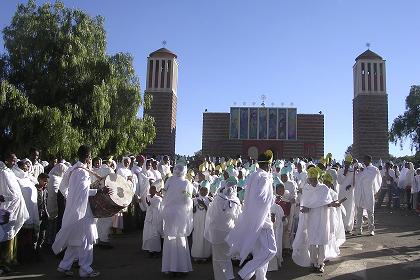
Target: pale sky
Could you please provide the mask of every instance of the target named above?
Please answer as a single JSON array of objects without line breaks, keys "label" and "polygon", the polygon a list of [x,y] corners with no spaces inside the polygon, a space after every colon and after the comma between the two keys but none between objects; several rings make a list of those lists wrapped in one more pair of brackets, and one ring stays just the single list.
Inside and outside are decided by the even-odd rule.
[{"label": "pale sky", "polygon": [[[370,0],[316,0],[255,1],[245,0],[194,0],[114,1],[92,0],[87,1],[65,0],[64,5],[83,9],[91,15],[104,15],[109,53],[128,52],[134,56],[135,69],[141,81],[141,88],[145,89],[146,62],[148,54],[161,47],[163,39],[168,42],[166,47],[179,55],[179,71],[176,153],[191,154],[201,149],[202,125],[202,113],[206,108],[212,112],[227,112],[233,104],[261,102],[260,95],[268,96],[267,104],[273,103],[277,106],[294,104],[300,113],[315,113],[322,111],[325,115],[325,153],[330,152],[337,158],[342,158],[345,150],[352,142],[352,109],[353,87],[352,67],[357,56],[365,50],[367,41],[371,44],[371,49],[387,60],[387,88],[389,97],[389,127],[395,117],[405,111],[405,100],[411,85],[420,84],[420,20],[418,16],[420,1],[414,0],[396,1]],[[0,3],[0,29],[9,24],[18,3],[25,2],[8,0]],[[403,150],[390,143],[390,153],[394,155],[412,154],[407,142]],[[0,52],[4,51],[1,39]]]}]

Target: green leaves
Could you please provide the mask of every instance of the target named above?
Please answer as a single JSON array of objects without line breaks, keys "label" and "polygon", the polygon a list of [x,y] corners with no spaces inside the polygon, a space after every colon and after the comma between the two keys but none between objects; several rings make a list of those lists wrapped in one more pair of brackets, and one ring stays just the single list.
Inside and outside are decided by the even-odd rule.
[{"label": "green leaves", "polygon": [[1,85],[0,114],[3,118],[0,122],[0,144],[2,149],[10,148],[22,153],[32,146],[36,146],[44,151],[44,156],[58,156],[73,157],[79,145],[83,143],[91,144],[95,153],[102,155],[132,153],[138,153],[155,138],[153,120],[149,117],[139,120],[136,115],[142,103],[139,80],[134,71],[132,55],[125,53],[106,55],[106,33],[104,29],[104,19],[100,16],[92,17],[80,10],[65,8],[62,2],[37,6],[35,1],[31,0],[25,5],[19,5],[10,25],[3,30],[6,53],[0,56],[0,77],[3,81]]},{"label": "green leaves", "polygon": [[406,111],[403,115],[399,115],[394,121],[391,128],[390,133],[390,141],[397,143],[399,142],[402,146],[402,142],[405,138],[409,138],[411,143],[411,148],[419,152],[420,150],[420,86],[412,86],[409,94],[406,98]]}]

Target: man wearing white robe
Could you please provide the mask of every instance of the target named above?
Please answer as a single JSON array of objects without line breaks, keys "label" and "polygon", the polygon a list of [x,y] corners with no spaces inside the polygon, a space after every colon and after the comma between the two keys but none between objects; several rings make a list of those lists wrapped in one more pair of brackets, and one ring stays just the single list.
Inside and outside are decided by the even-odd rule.
[{"label": "man wearing white robe", "polygon": [[355,214],[356,210],[355,208],[354,195],[355,188],[354,187],[355,175],[354,170],[351,166],[353,160],[351,155],[347,155],[344,164],[344,168],[339,170],[337,176],[337,181],[339,185],[338,192],[338,199],[348,198],[341,204],[344,206],[346,215],[343,215],[343,221],[345,228],[345,232],[349,233],[353,231]]},{"label": "man wearing white robe", "polygon": [[263,154],[259,155],[258,159],[260,167],[257,171],[248,177],[247,186],[245,194],[243,211],[239,217],[238,222],[233,230],[226,236],[226,241],[230,247],[229,256],[239,255],[242,264],[250,253],[254,258],[246,263],[238,273],[241,278],[248,280],[255,275],[257,280],[261,280],[265,279],[269,261],[274,257],[277,251],[270,211],[274,199],[272,186],[273,180],[272,175],[268,172],[270,168],[272,160],[272,151],[267,151]]},{"label": "man wearing white robe", "polygon": [[301,199],[301,211],[299,219],[299,223],[295,239],[293,245],[293,253],[292,257],[294,262],[300,266],[307,267],[312,265],[314,271],[324,273],[324,262],[326,258],[325,251],[326,246],[330,243],[331,235],[330,206],[336,207],[340,205],[334,202],[328,187],[318,181],[320,175],[317,168],[313,167],[308,170],[308,179],[309,183],[304,187]]},{"label": "man wearing white robe", "polygon": [[225,239],[227,235],[234,227],[239,215],[241,212],[241,204],[235,193],[235,189],[238,182],[236,178],[231,177],[227,179],[226,186],[218,190],[214,197],[213,203],[211,202],[207,213],[204,236],[212,245],[212,261],[214,277],[215,280],[223,280],[234,279],[232,263],[231,259],[228,255],[230,247],[226,242]]},{"label": "man wearing white robe", "polygon": [[163,233],[164,240],[162,256],[162,272],[175,274],[182,273],[187,273],[193,270],[191,260],[187,237],[191,234],[193,227],[193,205],[192,196],[193,188],[191,183],[185,177],[187,171],[186,162],[184,159],[181,164],[179,161],[174,168],[174,176],[170,177],[165,184],[164,191],[165,194],[162,203]]},{"label": "man wearing white robe", "polygon": [[160,162],[158,166],[158,170],[161,174],[162,178],[164,178],[164,179],[171,173],[170,169],[171,165],[170,167],[169,157],[168,156],[164,156],[161,163]]},{"label": "man wearing white robe", "polygon": [[16,163],[17,159],[14,153],[9,153],[6,157],[5,166],[0,171],[0,194],[3,201],[0,206],[3,210],[8,212],[9,214],[8,222],[0,226],[0,266],[2,270],[7,271],[9,270],[8,266],[11,265],[16,264],[17,260],[16,252],[16,236],[19,231],[29,216],[21,190],[16,178],[16,177],[11,169]]},{"label": "man wearing white robe", "polygon": [[91,152],[90,147],[83,145],[78,150],[79,161],[75,165],[68,169],[63,178],[61,185],[68,185],[68,192],[61,230],[57,234],[52,249],[56,255],[66,248],[66,251],[63,259],[60,263],[57,270],[69,276],[73,274],[71,270],[72,265],[75,259],[78,259],[79,265],[79,275],[82,277],[97,277],[100,273],[92,269],[91,265],[93,261],[93,246],[97,238],[97,231],[94,218],[88,200],[89,196],[94,196],[98,191],[109,194],[112,192],[107,186],[101,189],[90,189],[91,181],[90,174],[87,168],[91,160]]},{"label": "man wearing white robe", "polygon": [[297,221],[295,214],[298,210],[296,207],[296,202],[298,195],[298,187],[295,181],[290,180],[290,175],[289,177],[290,169],[290,165],[281,169],[280,177],[285,189],[289,193],[291,198],[289,201],[291,204],[290,213],[287,217],[288,221],[286,225],[286,229],[283,237],[284,241],[284,249],[291,249],[293,241],[294,235],[294,231],[295,225]]},{"label": "man wearing white robe", "polygon": [[365,156],[364,161],[365,167],[362,171],[357,174],[356,179],[356,183],[354,195],[355,199],[355,204],[357,208],[356,225],[356,230],[358,235],[362,235],[362,225],[363,209],[366,209],[368,216],[368,231],[371,236],[375,235],[374,234],[374,217],[375,195],[379,190],[381,186],[382,182],[382,178],[380,172],[378,168],[372,165],[372,160],[371,156]]}]

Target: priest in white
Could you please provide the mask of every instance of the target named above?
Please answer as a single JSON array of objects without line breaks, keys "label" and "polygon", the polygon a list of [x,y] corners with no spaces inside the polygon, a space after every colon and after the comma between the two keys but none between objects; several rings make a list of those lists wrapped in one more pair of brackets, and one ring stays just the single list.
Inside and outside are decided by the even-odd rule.
[{"label": "priest in white", "polygon": [[68,193],[61,229],[57,234],[55,241],[51,247],[56,255],[66,248],[65,256],[60,263],[57,270],[69,276],[74,274],[71,270],[72,265],[75,259],[78,259],[79,265],[79,275],[82,277],[97,277],[100,273],[93,270],[91,266],[93,261],[93,246],[97,238],[97,231],[94,218],[88,200],[89,196],[93,196],[99,191],[109,194],[112,192],[110,188],[106,187],[98,190],[94,189],[90,189],[91,182],[90,173],[87,168],[91,160],[91,152],[90,147],[83,145],[78,150],[79,161],[75,165],[68,169],[63,178],[61,185],[67,185]]},{"label": "priest in white", "polygon": [[182,273],[187,273],[193,270],[191,260],[187,237],[191,234],[193,226],[193,202],[192,198],[193,186],[185,177],[187,170],[186,161],[182,159],[178,161],[174,169],[174,176],[170,177],[167,181],[164,188],[164,197],[162,203],[163,232],[164,242],[162,256],[162,272],[175,274]]},{"label": "priest in white", "polygon": [[246,263],[238,273],[241,278],[248,280],[255,275],[257,280],[265,279],[269,261],[274,257],[277,251],[271,218],[270,211],[274,198],[272,185],[273,181],[272,175],[269,172],[273,157],[272,152],[269,150],[263,154],[259,155],[258,160],[260,168],[248,177],[247,186],[245,194],[243,211],[239,217],[238,222],[234,229],[226,236],[226,241],[230,247],[229,256],[239,255],[242,264],[250,253],[254,258]]},{"label": "priest in white", "polygon": [[375,195],[379,190],[381,186],[382,182],[382,177],[378,168],[372,165],[372,157],[368,155],[364,157],[364,163],[365,167],[362,171],[357,174],[356,179],[356,183],[354,195],[355,199],[355,204],[357,209],[356,224],[356,230],[358,235],[362,235],[362,225],[363,209],[367,210],[368,218],[368,231],[371,236],[375,235],[374,234],[374,217]]},{"label": "priest in white", "polygon": [[16,264],[17,260],[16,241],[16,236],[19,231],[29,216],[21,190],[16,178],[16,177],[11,169],[16,164],[17,160],[15,154],[9,152],[6,156],[5,166],[0,169],[0,196],[2,196],[2,202],[0,207],[9,214],[8,222],[0,225],[0,265],[2,270],[8,270],[6,266]]}]

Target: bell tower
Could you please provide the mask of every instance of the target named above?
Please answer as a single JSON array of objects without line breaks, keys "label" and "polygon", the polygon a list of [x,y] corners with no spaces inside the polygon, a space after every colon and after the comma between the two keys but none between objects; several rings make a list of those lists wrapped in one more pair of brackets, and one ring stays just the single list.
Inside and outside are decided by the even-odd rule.
[{"label": "bell tower", "polygon": [[178,66],[177,55],[165,48],[161,48],[151,53],[148,58],[147,71],[147,78],[145,96],[150,96],[152,100],[150,108],[145,109],[144,113],[153,117],[155,121],[156,137],[153,144],[149,145],[146,149],[145,153],[151,155],[168,155],[173,158],[175,154],[176,120],[177,100]]},{"label": "bell tower", "polygon": [[374,160],[384,159],[389,159],[388,118],[388,97],[386,87],[386,75],[385,60],[379,55],[368,49],[357,57],[353,69],[354,90],[353,105],[353,156],[361,161],[365,155],[371,155]]}]

